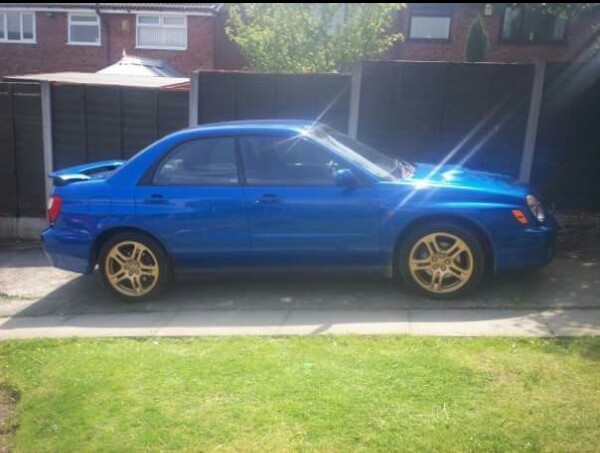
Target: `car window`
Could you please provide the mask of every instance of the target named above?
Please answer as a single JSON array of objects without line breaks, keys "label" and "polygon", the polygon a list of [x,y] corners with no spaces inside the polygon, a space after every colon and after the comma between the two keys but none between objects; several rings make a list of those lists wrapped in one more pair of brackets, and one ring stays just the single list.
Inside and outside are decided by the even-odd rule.
[{"label": "car window", "polygon": [[339,168],[338,160],[328,151],[309,142],[302,138],[291,138],[271,136],[249,136],[240,138],[240,148],[247,183],[251,185],[334,185],[333,168]]},{"label": "car window", "polygon": [[238,183],[238,177],[236,161],[235,142],[234,138],[228,137],[224,138],[202,139],[184,143],[175,148],[159,166],[154,177],[154,184],[159,185],[234,185]]}]

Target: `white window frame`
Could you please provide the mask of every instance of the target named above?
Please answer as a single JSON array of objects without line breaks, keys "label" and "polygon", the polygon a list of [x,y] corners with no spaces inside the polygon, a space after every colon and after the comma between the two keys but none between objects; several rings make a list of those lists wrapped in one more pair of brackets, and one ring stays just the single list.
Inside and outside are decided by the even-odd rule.
[{"label": "white window frame", "polygon": [[[187,50],[188,44],[188,26],[187,15],[179,14],[149,13],[138,13],[136,16],[136,49],[149,49],[166,50],[183,51]],[[159,17],[159,28],[164,28],[185,29],[185,43],[183,47],[156,46],[139,45],[139,28],[149,27],[157,27],[154,25],[140,24],[140,16],[150,16]],[[184,22],[183,26],[164,25],[164,17],[177,17],[182,18]]]},{"label": "white window frame", "polygon": [[[0,43],[25,44],[37,44],[36,21],[36,15],[35,11],[9,10],[0,10],[0,12],[3,16],[3,20],[4,34],[5,34],[4,38],[0,38]],[[8,40],[8,13],[15,13],[19,14],[20,26],[20,40]],[[23,15],[30,14],[32,17],[33,39],[23,39]]]},{"label": "white window frame", "polygon": [[[69,12],[68,17],[68,38],[67,45],[84,46],[102,46],[102,29],[100,17],[97,13],[81,12]],[[97,20],[96,25],[98,29],[98,33],[99,41],[96,43],[85,42],[73,41],[71,37],[71,25],[79,25],[90,26],[93,24],[90,22],[83,22],[73,21],[72,16],[95,16]]]}]

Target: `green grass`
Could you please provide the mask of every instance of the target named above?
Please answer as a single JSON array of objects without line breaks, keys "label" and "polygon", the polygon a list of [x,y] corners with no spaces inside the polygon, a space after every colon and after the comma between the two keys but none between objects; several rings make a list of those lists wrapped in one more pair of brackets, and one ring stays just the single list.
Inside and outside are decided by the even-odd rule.
[{"label": "green grass", "polygon": [[453,339],[406,337],[325,337],[184,339],[21,341],[0,343],[0,385],[9,385],[20,393],[16,416],[19,427],[12,440],[15,451],[207,451],[369,450],[520,451],[597,451],[600,444],[600,337],[571,340]]}]

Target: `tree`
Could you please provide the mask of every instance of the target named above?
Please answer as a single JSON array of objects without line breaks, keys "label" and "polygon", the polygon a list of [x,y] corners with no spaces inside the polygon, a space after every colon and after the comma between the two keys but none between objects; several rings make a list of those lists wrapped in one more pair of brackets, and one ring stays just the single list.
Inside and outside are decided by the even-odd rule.
[{"label": "tree", "polygon": [[488,45],[488,36],[482,19],[479,15],[472,23],[470,27],[467,39],[465,53],[465,60],[469,62],[478,62],[485,61],[485,57]]},{"label": "tree", "polygon": [[229,38],[239,45],[250,66],[255,70],[299,72],[322,72],[342,69],[344,65],[380,55],[403,37],[400,33],[392,33],[390,29],[394,21],[395,13],[407,6],[402,3],[239,3],[229,4],[226,31]]}]

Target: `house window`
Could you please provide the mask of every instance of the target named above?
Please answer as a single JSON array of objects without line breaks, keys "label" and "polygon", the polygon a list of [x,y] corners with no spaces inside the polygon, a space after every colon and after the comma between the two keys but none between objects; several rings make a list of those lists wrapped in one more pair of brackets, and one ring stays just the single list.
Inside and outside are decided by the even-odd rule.
[{"label": "house window", "polygon": [[137,39],[136,48],[185,50],[187,47],[187,22],[185,16],[177,15],[137,15]]},{"label": "house window", "polygon": [[412,40],[449,40],[452,15],[452,4],[413,4],[410,8],[410,23],[409,38]]},{"label": "house window", "polygon": [[35,24],[35,14],[31,12],[24,12],[4,11],[0,13],[0,42],[29,43],[36,43]]},{"label": "house window", "polygon": [[74,45],[101,45],[100,30],[100,20],[98,15],[94,14],[69,14],[69,26],[68,43]]},{"label": "house window", "polygon": [[564,41],[567,19],[557,17],[540,11],[529,9],[522,6],[507,6],[504,11],[503,22],[501,32],[501,40],[506,42],[527,43],[555,43]]}]

